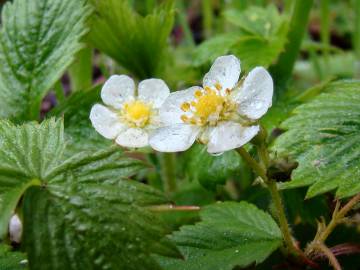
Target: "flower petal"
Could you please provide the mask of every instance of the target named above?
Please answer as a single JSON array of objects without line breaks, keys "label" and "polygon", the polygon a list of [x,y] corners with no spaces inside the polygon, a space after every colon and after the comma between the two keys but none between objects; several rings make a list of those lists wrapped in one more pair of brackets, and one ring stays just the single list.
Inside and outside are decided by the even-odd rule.
[{"label": "flower petal", "polygon": [[213,87],[217,84],[221,85],[223,92],[227,89],[231,89],[235,86],[239,79],[241,69],[240,68],[240,62],[238,58],[233,55],[228,55],[226,56],[222,56],[217,58],[211,67],[208,73],[204,77],[203,82],[203,86]]},{"label": "flower petal", "polygon": [[101,98],[105,104],[117,109],[121,108],[123,102],[134,97],[135,91],[135,84],[133,80],[129,77],[125,75],[112,75],[105,83],[102,88],[101,93]]},{"label": "flower petal", "polygon": [[232,122],[224,122],[219,124],[215,127],[209,135],[209,142],[207,145],[207,151],[210,153],[218,153],[230,150],[235,149],[245,144],[251,140],[259,131],[259,126],[254,126],[246,127],[242,126],[238,123]]},{"label": "flower petal", "polygon": [[190,116],[190,114],[185,112],[181,109],[181,105],[185,102],[189,102],[195,99],[194,94],[196,90],[202,90],[202,87],[195,86],[185,90],[179,91],[174,92],[170,94],[163,104],[160,109],[160,118],[161,122],[165,125],[170,125],[179,123],[183,123],[180,116],[184,115]]},{"label": "flower petal", "polygon": [[251,119],[258,119],[267,112],[268,108],[272,106],[273,86],[273,81],[271,75],[262,67],[257,67],[250,71],[241,88],[237,91],[233,92],[234,96],[234,100],[239,104],[238,109],[239,114],[244,115]]},{"label": "flower petal", "polygon": [[152,102],[154,107],[155,108],[159,108],[164,102],[169,95],[170,91],[168,87],[164,81],[160,79],[148,79],[140,82],[138,88],[138,98],[146,102]]},{"label": "flower petal", "polygon": [[190,148],[195,141],[200,130],[200,128],[196,126],[185,124],[176,124],[169,126],[160,128],[154,131],[150,136],[149,143],[152,148],[160,152],[175,152],[184,151]]},{"label": "flower petal", "polygon": [[118,115],[110,110],[106,107],[102,105],[99,104],[95,104],[92,108],[90,114],[90,119],[94,128],[96,129],[96,131],[106,138],[109,139],[114,139],[120,132],[122,130],[125,128],[125,125],[120,122],[119,119]]},{"label": "flower petal", "polygon": [[140,128],[128,128],[120,133],[116,139],[116,143],[124,147],[130,147],[139,148],[144,147],[148,145],[148,135],[146,131]]}]

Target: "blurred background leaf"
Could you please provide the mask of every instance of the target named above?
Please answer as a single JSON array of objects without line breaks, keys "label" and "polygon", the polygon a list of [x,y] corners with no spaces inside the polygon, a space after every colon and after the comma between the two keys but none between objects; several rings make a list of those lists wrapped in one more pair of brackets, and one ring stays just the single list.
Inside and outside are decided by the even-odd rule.
[{"label": "blurred background leaf", "polygon": [[133,74],[139,79],[143,79],[156,76],[164,66],[166,49],[168,44],[168,39],[174,23],[174,14],[172,0],[156,8],[146,15],[140,15],[132,8],[128,1],[108,0],[92,0],[96,10],[92,22],[93,26],[89,36],[89,40],[93,46],[108,55],[118,62],[120,65]]}]

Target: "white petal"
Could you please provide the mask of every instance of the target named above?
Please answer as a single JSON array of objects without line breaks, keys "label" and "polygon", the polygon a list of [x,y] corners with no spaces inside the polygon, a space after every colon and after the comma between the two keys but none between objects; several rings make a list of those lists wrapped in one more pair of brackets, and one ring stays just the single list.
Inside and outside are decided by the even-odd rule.
[{"label": "white petal", "polygon": [[138,98],[146,102],[152,102],[154,107],[155,108],[159,108],[164,102],[169,95],[170,91],[168,87],[164,81],[160,79],[148,79],[140,82],[138,88]]},{"label": "white petal", "polygon": [[222,86],[222,90],[231,89],[235,86],[239,79],[241,69],[240,68],[240,62],[238,58],[233,55],[229,55],[223,56],[217,58],[211,67],[208,73],[204,77],[203,82],[203,86],[214,87],[218,82]]},{"label": "white petal", "polygon": [[10,239],[12,242],[19,243],[21,242],[22,230],[22,224],[18,216],[16,214],[12,216],[9,223],[9,231]]},{"label": "white petal", "polygon": [[268,108],[272,106],[273,86],[273,81],[271,75],[262,67],[257,67],[250,71],[241,88],[237,91],[233,92],[234,96],[234,100],[239,104],[238,109],[239,114],[244,115],[251,119],[258,119],[267,112]]},{"label": "white petal", "polygon": [[200,130],[200,128],[196,126],[185,124],[177,124],[169,126],[160,128],[154,131],[150,136],[149,143],[152,148],[158,151],[163,152],[175,152],[184,151],[190,148],[195,141]]},{"label": "white petal", "polygon": [[195,86],[185,90],[179,91],[174,92],[170,94],[163,104],[160,109],[160,119],[164,125],[170,125],[184,122],[181,119],[181,115],[186,115],[190,116],[189,113],[184,112],[181,108],[181,105],[185,102],[189,102],[195,99],[194,94],[196,90],[202,90],[202,87]]},{"label": "white petal", "polygon": [[242,126],[238,123],[232,122],[223,122],[213,129],[209,136],[210,138],[209,142],[207,146],[207,151],[210,153],[218,153],[226,151],[237,148],[245,144],[251,140],[259,131],[259,126],[254,126],[246,127]]},{"label": "white petal", "polygon": [[125,75],[112,75],[105,83],[101,91],[101,97],[103,101],[106,105],[112,106],[114,108],[119,109],[124,101],[128,100],[134,97],[135,91],[135,84],[133,80],[129,77]]},{"label": "white petal", "polygon": [[125,128],[125,125],[120,122],[118,115],[110,110],[106,107],[102,105],[98,104],[95,104],[92,108],[90,114],[90,119],[94,128],[103,136],[108,139],[114,139],[120,132],[122,130]]},{"label": "white petal", "polygon": [[124,147],[132,147],[137,148],[144,147],[148,145],[148,135],[146,131],[140,128],[128,128],[120,133],[116,139],[116,143]]}]

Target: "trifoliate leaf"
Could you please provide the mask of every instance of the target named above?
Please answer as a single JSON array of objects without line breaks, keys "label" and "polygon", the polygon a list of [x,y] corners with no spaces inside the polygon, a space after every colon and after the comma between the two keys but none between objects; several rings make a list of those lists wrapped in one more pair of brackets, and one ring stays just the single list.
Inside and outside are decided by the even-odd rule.
[{"label": "trifoliate leaf", "polygon": [[[40,124],[32,123],[16,126],[6,121],[0,121],[0,188],[1,207],[8,210],[0,218],[3,227],[9,223],[8,215],[18,203],[20,197],[25,193],[23,203],[25,248],[28,254],[30,269],[44,270],[54,269],[160,269],[158,264],[149,256],[153,253],[173,256],[177,256],[177,250],[164,236],[167,232],[166,227],[153,215],[146,208],[155,204],[163,204],[167,201],[159,192],[146,185],[126,179],[144,167],[140,161],[124,157],[122,153],[116,146],[105,150],[82,152],[67,159],[63,156],[64,148],[63,122],[50,119]],[[13,193],[17,196],[7,196]]]},{"label": "trifoliate leaf", "polygon": [[239,155],[234,151],[228,151],[219,156],[214,156],[209,154],[204,146],[199,144],[195,144],[189,151],[187,151],[184,157],[185,161],[185,167],[186,173],[190,181],[199,181],[202,186],[209,189],[216,189],[216,186],[224,184],[226,180],[232,176],[240,169],[241,159]]},{"label": "trifoliate leaf", "polygon": [[79,41],[87,31],[85,27],[85,21],[89,14],[89,8],[86,4],[86,0],[17,0],[6,3],[2,11],[2,27],[0,33],[0,58],[1,62],[0,71],[0,118],[12,118],[18,120],[36,120],[39,116],[41,102],[46,93],[60,77],[73,60],[74,54],[82,48]]},{"label": "trifoliate leaf", "polygon": [[167,45],[167,40],[172,28],[174,18],[174,14],[171,3],[161,5],[152,12],[144,17],[134,11],[130,6],[129,1],[109,0],[105,0],[97,1],[93,0],[96,11],[93,21],[94,27],[90,33],[89,38],[92,44],[103,52],[111,57],[128,70],[141,79],[152,77],[156,75],[164,61],[164,50]]},{"label": "trifoliate leaf", "polygon": [[341,81],[328,84],[323,91],[327,92],[318,96],[308,103],[297,107],[294,111],[294,115],[284,122],[281,126],[288,130],[276,140],[274,150],[280,155],[288,155],[294,158],[299,164],[298,168],[294,170],[291,177],[291,181],[283,184],[283,188],[293,188],[303,186],[311,186],[307,193],[307,197],[312,197],[336,189],[336,196],[340,198],[351,196],[360,192],[359,170],[360,162],[359,150],[360,146],[360,83],[357,81]]},{"label": "trifoliate leaf", "polygon": [[11,247],[8,246],[3,244],[0,244],[0,269],[3,270],[24,270],[28,269],[27,266],[27,260],[25,254],[15,251],[11,251]]},{"label": "trifoliate leaf", "polygon": [[218,203],[204,208],[201,212],[202,221],[194,225],[183,226],[180,231],[174,233],[171,237],[185,256],[185,260],[167,259],[160,259],[163,268],[169,270],[231,270],[236,266],[245,267],[254,263],[258,264],[265,260],[269,255],[281,245],[282,239],[281,233],[275,221],[266,213],[252,205],[245,202],[227,202],[223,203]]}]

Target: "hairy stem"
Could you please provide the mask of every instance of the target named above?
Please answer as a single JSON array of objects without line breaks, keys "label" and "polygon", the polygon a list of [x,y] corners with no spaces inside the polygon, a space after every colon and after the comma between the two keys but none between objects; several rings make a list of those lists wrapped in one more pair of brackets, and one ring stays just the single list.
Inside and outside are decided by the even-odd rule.
[{"label": "hairy stem", "polygon": [[298,255],[298,251],[295,247],[293,242],[291,232],[287,220],[285,213],[284,207],[282,201],[279,191],[274,180],[268,179],[266,172],[266,167],[268,163],[268,155],[267,150],[264,144],[259,146],[261,150],[259,154],[262,164],[261,165],[253,158],[251,156],[245,149],[241,147],[237,149],[238,152],[247,163],[253,170],[257,174],[264,180],[271,194],[272,199],[276,212],[276,217],[280,226],[283,236],[286,247],[289,253],[294,255]]},{"label": "hairy stem", "polygon": [[[313,241],[309,244],[305,251],[307,255],[311,254],[319,243],[324,243],[328,237],[330,235],[337,225],[341,223],[348,212],[359,202],[360,202],[360,193],[359,193],[350,200],[339,210],[340,206],[340,203],[338,202],[331,219],[330,223],[326,226],[324,224],[320,223],[318,232],[315,237]],[[323,227],[321,227],[322,224]]]},{"label": "hairy stem", "polygon": [[315,243],[317,244],[313,247],[316,249],[322,252],[328,259],[330,263],[333,267],[336,270],[340,270],[342,269],[338,261],[335,256],[332,252],[327,246],[320,242],[319,243]]},{"label": "hairy stem", "polygon": [[198,206],[177,206],[172,204],[168,204],[166,205],[158,205],[150,206],[147,208],[151,211],[156,212],[160,212],[177,211],[199,211],[201,208]]},{"label": "hairy stem", "polygon": [[295,248],[293,240],[289,226],[286,217],[284,208],[280,194],[275,181],[271,180],[267,182],[268,187],[271,195],[279,225],[283,235],[286,246],[290,254],[297,255],[299,251]]}]

